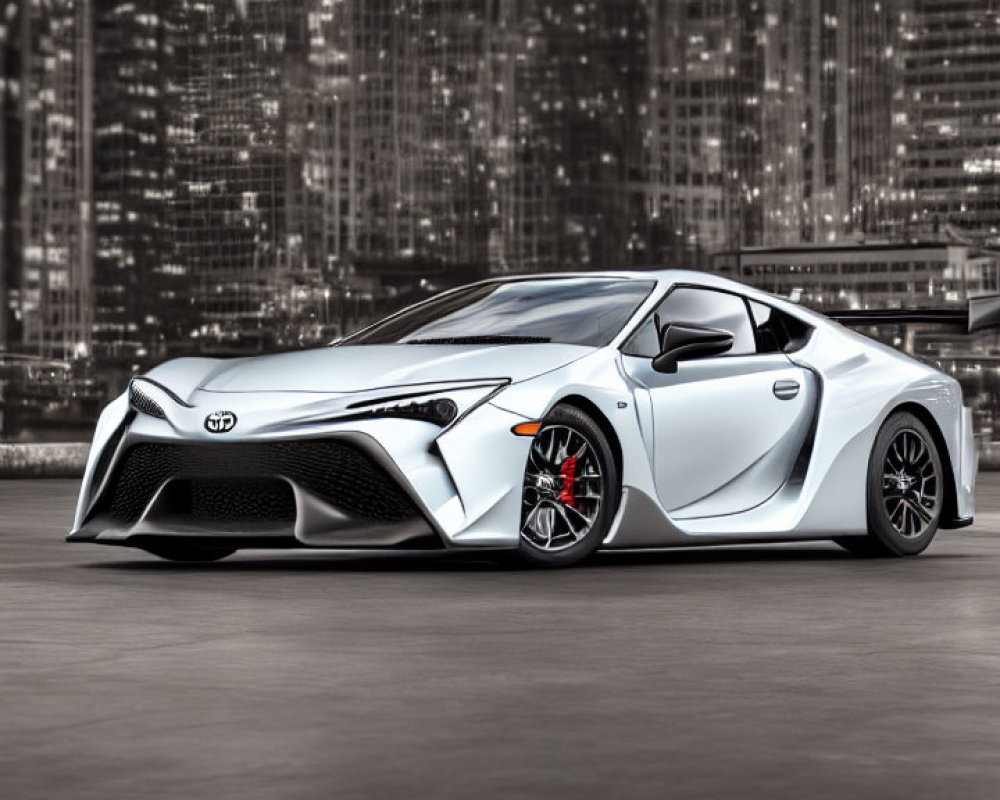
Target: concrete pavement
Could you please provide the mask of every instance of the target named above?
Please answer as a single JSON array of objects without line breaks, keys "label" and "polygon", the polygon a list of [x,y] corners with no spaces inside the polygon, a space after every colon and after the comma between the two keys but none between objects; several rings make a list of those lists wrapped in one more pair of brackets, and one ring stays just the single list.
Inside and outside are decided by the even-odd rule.
[{"label": "concrete pavement", "polygon": [[131,551],[63,543],[77,484],[69,480],[0,482],[0,798],[183,798],[540,797],[997,798],[1000,788],[1000,475],[983,475],[979,526],[941,535],[928,552],[916,559],[865,562],[826,544],[604,556],[588,566],[561,572],[521,571],[475,559],[242,555],[214,565],[174,565]]}]

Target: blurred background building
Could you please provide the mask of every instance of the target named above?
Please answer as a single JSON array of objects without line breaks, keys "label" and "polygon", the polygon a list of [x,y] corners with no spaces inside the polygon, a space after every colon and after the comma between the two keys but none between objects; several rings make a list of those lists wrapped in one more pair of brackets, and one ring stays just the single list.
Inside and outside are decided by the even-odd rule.
[{"label": "blurred background building", "polygon": [[[99,405],[133,373],[170,356],[244,354],[329,340],[444,286],[486,275],[565,269],[684,266],[719,271],[820,308],[960,304],[970,295],[997,290],[1000,214],[1000,0],[0,0],[0,436],[65,436],[67,421],[89,426]],[[982,440],[996,439],[996,337],[964,340],[934,330],[880,332],[880,336],[958,374],[977,405]]]}]

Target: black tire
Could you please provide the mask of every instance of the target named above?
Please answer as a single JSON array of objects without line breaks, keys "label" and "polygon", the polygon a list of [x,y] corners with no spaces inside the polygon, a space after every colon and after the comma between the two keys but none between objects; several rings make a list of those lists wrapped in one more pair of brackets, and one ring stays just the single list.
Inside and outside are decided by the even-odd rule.
[{"label": "black tire", "polygon": [[171,561],[189,563],[204,563],[217,561],[226,558],[234,553],[236,549],[194,546],[179,544],[166,544],[144,547],[145,551],[160,558]]},{"label": "black tire", "polygon": [[879,430],[869,461],[867,483],[868,536],[835,538],[840,546],[857,555],[888,557],[915,555],[926,549],[936,534],[944,503],[945,481],[941,456],[927,427],[915,416],[906,412],[897,412],[889,417]]},{"label": "black tire", "polygon": [[[611,447],[599,425],[586,413],[571,405],[556,405],[545,418],[532,443],[532,452],[525,467],[525,483],[522,493],[522,511],[518,553],[521,561],[530,565],[553,568],[570,566],[592,554],[606,537],[615,514],[621,492],[620,477]],[[571,494],[570,505],[561,501],[562,491],[557,497],[551,495],[553,486],[547,487],[550,496],[543,500],[537,483],[538,467],[535,462],[540,454],[538,449],[546,440],[547,435],[556,436],[560,434],[567,436],[567,449],[571,439],[574,450],[582,439],[589,447],[580,458],[584,466],[579,476],[565,478],[587,496],[577,499]],[[551,550],[533,541],[529,518],[536,504],[549,503],[554,509],[560,504],[566,507],[558,513],[567,526],[580,522],[580,539]],[[592,520],[585,533],[582,523],[585,511],[593,511]],[[600,500],[595,502],[590,496],[598,484],[600,488]],[[564,429],[570,429],[576,436],[565,434]],[[560,469],[565,469],[568,458],[563,460]],[[593,475],[595,464],[600,476]],[[550,474],[556,481],[564,478]],[[550,546],[556,538],[550,534]]]}]

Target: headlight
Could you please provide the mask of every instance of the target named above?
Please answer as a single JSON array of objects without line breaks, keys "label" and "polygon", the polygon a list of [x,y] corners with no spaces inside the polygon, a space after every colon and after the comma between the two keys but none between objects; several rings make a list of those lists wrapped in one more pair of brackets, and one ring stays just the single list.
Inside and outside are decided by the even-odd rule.
[{"label": "headlight", "polygon": [[458,416],[458,408],[456,403],[448,398],[435,398],[428,400],[417,402],[401,403],[369,409],[364,416],[382,418],[386,417],[411,419],[429,422],[444,428]]},{"label": "headlight", "polygon": [[129,391],[129,402],[132,408],[139,412],[143,413],[156,418],[165,419],[166,415],[161,406],[148,395],[139,388],[134,381],[130,384]]},{"label": "headlight", "polygon": [[192,406],[184,401],[165,386],[147,377],[140,376],[133,379],[130,384],[128,394],[131,408],[138,412],[160,419],[166,419],[166,414],[162,404],[168,400],[184,408],[192,408]]},{"label": "headlight", "polygon": [[509,384],[509,379],[496,379],[402,386],[396,387],[396,394],[384,395],[385,389],[378,390],[382,397],[375,395],[375,391],[366,392],[358,399],[336,410],[283,423],[281,427],[300,427],[304,424],[322,424],[382,418],[408,419],[428,422],[444,429],[459,423],[477,408],[492,398]]}]

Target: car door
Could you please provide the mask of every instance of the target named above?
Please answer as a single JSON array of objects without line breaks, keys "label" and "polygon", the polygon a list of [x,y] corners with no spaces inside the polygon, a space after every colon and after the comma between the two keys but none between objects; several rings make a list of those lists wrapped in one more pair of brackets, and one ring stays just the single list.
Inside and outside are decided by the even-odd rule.
[{"label": "car door", "polygon": [[[623,347],[623,368],[637,385],[637,402],[646,404],[647,442],[657,493],[665,509],[676,519],[734,514],[761,504],[777,492],[788,479],[810,431],[817,398],[816,377],[809,371],[795,365],[767,333],[770,314],[780,313],[756,302],[752,306],[739,294],[694,286],[676,286]],[[659,347],[659,331],[668,323],[686,323],[728,330],[734,334],[733,348],[721,356],[679,362],[677,373],[665,374],[652,369],[652,359]]]}]

